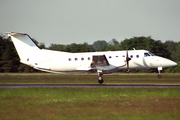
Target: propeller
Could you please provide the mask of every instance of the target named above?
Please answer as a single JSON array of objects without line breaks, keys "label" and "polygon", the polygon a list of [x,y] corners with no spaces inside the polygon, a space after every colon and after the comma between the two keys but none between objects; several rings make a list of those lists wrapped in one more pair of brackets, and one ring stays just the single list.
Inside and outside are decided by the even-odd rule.
[{"label": "propeller", "polygon": [[126,58],[127,70],[128,74],[130,70],[129,69],[129,61],[132,59],[128,57],[128,50],[127,48],[126,54]]}]

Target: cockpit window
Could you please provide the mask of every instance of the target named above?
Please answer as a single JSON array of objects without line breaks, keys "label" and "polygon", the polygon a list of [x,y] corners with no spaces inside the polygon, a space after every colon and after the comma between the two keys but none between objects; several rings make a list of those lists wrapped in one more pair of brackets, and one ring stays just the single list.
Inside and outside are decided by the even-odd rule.
[{"label": "cockpit window", "polygon": [[153,53],[149,52],[149,53],[151,56],[155,56]]},{"label": "cockpit window", "polygon": [[144,57],[151,56],[155,56],[153,53],[149,52],[148,53],[144,53]]},{"label": "cockpit window", "polygon": [[144,57],[151,56],[147,53],[144,53]]}]

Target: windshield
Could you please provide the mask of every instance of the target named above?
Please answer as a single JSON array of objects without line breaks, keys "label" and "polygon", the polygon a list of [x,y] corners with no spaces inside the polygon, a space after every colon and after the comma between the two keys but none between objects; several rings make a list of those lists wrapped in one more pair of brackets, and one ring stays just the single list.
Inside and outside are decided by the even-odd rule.
[{"label": "windshield", "polygon": [[153,53],[149,52],[148,53],[144,53],[144,57],[151,56],[155,56]]},{"label": "windshield", "polygon": [[150,55],[153,56],[157,56],[153,54],[154,53],[149,52]]}]

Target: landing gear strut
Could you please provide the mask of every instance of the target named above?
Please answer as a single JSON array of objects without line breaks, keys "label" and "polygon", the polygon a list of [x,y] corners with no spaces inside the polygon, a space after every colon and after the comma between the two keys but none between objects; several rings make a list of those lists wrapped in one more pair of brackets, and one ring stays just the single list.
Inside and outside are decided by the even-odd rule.
[{"label": "landing gear strut", "polygon": [[102,73],[98,73],[98,77],[97,78],[99,83],[102,84],[103,83],[103,79],[102,75],[104,75]]},{"label": "landing gear strut", "polygon": [[158,73],[157,78],[159,78],[159,80],[162,76],[160,74],[161,69],[162,71],[162,67],[158,67],[158,71],[159,75]]}]

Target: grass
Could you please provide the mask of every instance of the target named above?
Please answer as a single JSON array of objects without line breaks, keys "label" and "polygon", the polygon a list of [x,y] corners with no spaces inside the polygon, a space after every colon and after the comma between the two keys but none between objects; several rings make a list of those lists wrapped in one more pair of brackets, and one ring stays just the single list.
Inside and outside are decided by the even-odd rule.
[{"label": "grass", "polygon": [[[29,89],[0,89],[0,119],[2,120],[11,119],[15,120],[34,119],[42,120],[46,119],[61,120],[73,120],[77,119],[96,120],[105,120],[109,119],[114,120],[120,119],[121,120],[150,120],[154,119],[172,120],[180,120],[180,88],[170,88],[172,89],[164,88],[163,89],[157,88],[137,88],[139,89],[131,88],[64,88],[31,88]],[[0,84],[66,84],[98,84],[97,79],[97,75],[74,75],[42,74],[0,74]],[[180,74],[163,74],[163,77],[161,79],[157,79],[155,74],[143,74],[139,75],[133,74],[128,75],[122,74],[120,75],[117,74],[113,75],[104,75],[104,80],[105,84],[155,84],[180,84]]]},{"label": "grass", "polygon": [[[86,74],[79,75],[71,74],[73,75],[68,74],[64,75],[58,74],[34,74],[36,75],[30,74],[4,74],[6,75],[2,74],[4,75],[0,75],[0,84],[12,84],[10,83],[17,84],[59,84],[99,84],[97,80],[97,75],[84,75]],[[127,75],[129,74],[117,74],[113,75],[109,74],[111,75],[105,75],[103,76],[105,85],[106,84],[180,84],[180,74],[162,74],[162,78],[160,79],[156,78],[157,74],[140,74],[142,75],[133,74]]]},{"label": "grass", "polygon": [[150,120],[155,119],[180,119],[180,98],[179,89],[156,89],[152,88],[146,89],[124,89],[110,88],[112,89],[94,88],[89,89],[81,88],[62,88],[58,89],[44,88],[38,88],[34,89],[1,89],[0,94],[0,119],[36,119],[49,119],[65,120],[80,119],[95,119],[93,120],[102,119],[115,119],[113,120],[122,119],[131,119],[135,120],[144,119]]}]

